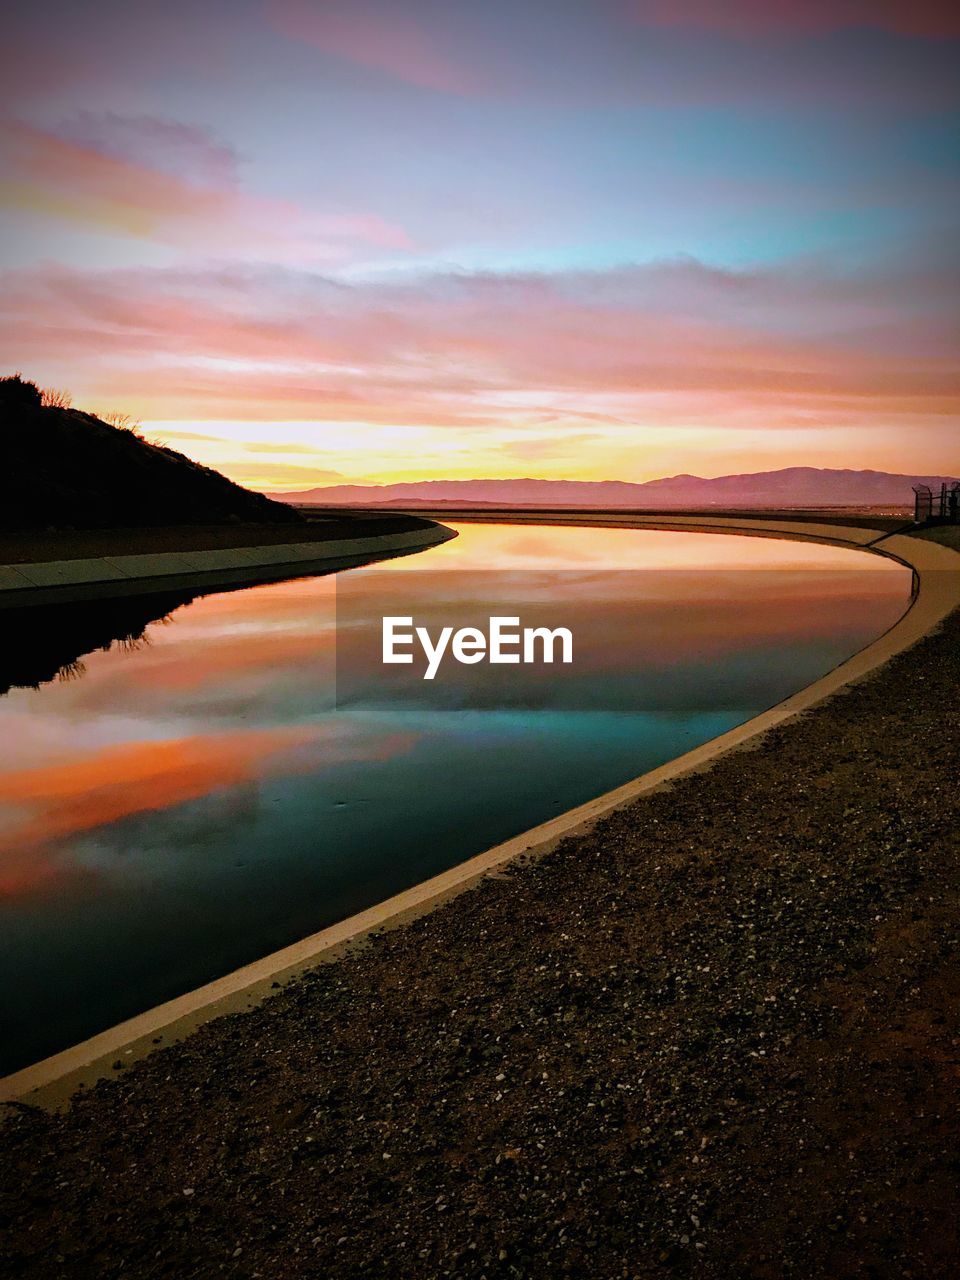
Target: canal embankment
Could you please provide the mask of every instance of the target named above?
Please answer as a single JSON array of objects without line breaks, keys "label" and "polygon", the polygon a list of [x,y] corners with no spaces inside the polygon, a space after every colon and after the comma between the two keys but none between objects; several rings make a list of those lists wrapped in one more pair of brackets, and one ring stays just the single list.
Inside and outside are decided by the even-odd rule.
[{"label": "canal embankment", "polygon": [[[192,1035],[81,1093],[64,1115],[21,1106],[0,1135],[9,1177],[4,1207],[11,1274],[288,1275],[547,1276],[779,1276],[951,1276],[957,1252],[956,978],[960,941],[960,724],[960,630],[955,559],[921,566],[916,601],[876,662],[746,739],[614,807],[534,856],[499,863],[422,919],[372,938],[337,964],[314,966],[250,1010],[209,1022]],[[926,555],[911,540],[890,550],[908,563]]]},{"label": "canal embankment", "polygon": [[119,530],[59,531],[0,534],[0,608],[79,601],[126,594],[183,589],[244,585],[283,577],[320,572],[423,549],[454,537],[451,530],[429,518],[412,515],[378,515],[343,513],[338,517],[292,525],[254,525],[147,527]]},{"label": "canal embankment", "polygon": [[[374,906],[113,1027],[1,1080],[0,1098],[19,1098],[59,1107],[78,1090],[112,1074],[116,1063],[128,1067],[161,1045],[180,1039],[214,1018],[252,1008],[278,987],[319,964],[334,961],[385,929],[393,929],[429,912],[521,858],[544,855],[561,841],[583,833],[607,815],[686,776],[707,769],[727,753],[753,745],[764,734],[815,706],[912,646],[960,605],[960,556],[941,540],[867,527],[805,524],[797,528],[788,521],[759,521],[731,528],[727,517],[668,517],[668,522],[638,513],[619,518],[635,528],[682,527],[691,532],[747,532],[754,536],[821,540],[891,557],[910,567],[915,579],[910,606],[896,624],[870,644],[808,686],[745,722],[619,787],[561,814]],[[566,522],[590,527],[608,524],[609,512],[571,514]],[[530,523],[552,523],[556,516],[531,512]]]}]

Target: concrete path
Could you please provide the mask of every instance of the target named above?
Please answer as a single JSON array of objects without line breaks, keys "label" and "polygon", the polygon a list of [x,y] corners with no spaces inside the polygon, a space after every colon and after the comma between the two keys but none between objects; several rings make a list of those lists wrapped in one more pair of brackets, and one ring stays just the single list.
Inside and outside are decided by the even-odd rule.
[{"label": "concrete path", "polygon": [[456,535],[450,530],[438,524],[427,528],[322,542],[315,541],[237,548],[110,556],[81,559],[0,565],[0,608],[74,601],[113,595],[177,589],[183,587],[229,585],[328,570],[360,560],[373,559],[437,545]]}]

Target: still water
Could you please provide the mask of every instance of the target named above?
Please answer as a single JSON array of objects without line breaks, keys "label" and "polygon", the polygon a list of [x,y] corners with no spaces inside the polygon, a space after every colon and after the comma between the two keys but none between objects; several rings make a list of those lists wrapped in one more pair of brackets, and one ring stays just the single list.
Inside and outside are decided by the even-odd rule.
[{"label": "still water", "polygon": [[[13,1070],[323,927],[635,776],[736,725],[810,682],[891,626],[909,602],[910,574],[891,562],[843,549],[744,537],[609,529],[463,525],[455,542],[386,564],[199,597],[170,596],[5,615],[0,661],[0,1007],[0,1071]],[[570,668],[463,668],[428,691],[420,677],[385,682],[373,664],[344,671],[342,659],[362,623],[399,608],[411,573],[448,606],[518,614],[546,606],[575,633],[576,659]]]}]

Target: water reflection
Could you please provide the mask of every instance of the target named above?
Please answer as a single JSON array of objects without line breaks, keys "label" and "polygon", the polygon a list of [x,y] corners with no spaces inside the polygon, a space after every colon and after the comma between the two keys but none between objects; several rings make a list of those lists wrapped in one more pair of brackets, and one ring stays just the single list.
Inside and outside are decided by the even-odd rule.
[{"label": "water reflection", "polygon": [[[406,706],[482,709],[511,708],[678,713],[699,710],[709,699],[715,711],[747,704],[762,707],[778,700],[791,681],[827,670],[856,649],[865,634],[878,634],[891,622],[889,575],[855,569],[620,569],[605,571],[592,567],[583,570],[377,571],[341,582],[337,594],[337,707]],[[415,638],[402,647],[412,662],[384,667],[382,660],[382,616],[413,619],[400,630],[424,629],[432,642],[465,626],[486,637],[491,616],[516,619],[516,627],[571,631],[575,660],[565,669],[550,663],[492,665],[482,659],[469,666],[455,661],[449,643],[430,680],[424,678],[427,662],[422,642]]]},{"label": "water reflection", "polygon": [[[9,746],[0,779],[0,971],[5,997],[0,1034],[0,1070],[21,1065],[322,927],[702,742],[814,679],[891,624],[907,604],[911,576],[887,562],[839,549],[707,535],[466,525],[457,540],[418,556],[329,578],[302,579],[201,596],[144,597],[7,618],[0,662],[0,739]],[[512,612],[561,609],[578,636],[578,661],[569,680],[527,667],[500,673],[499,683],[455,682],[437,699],[424,701],[421,682],[389,685],[361,662],[351,690],[337,688],[337,647],[354,651],[355,630],[335,632],[337,595],[368,621],[394,606],[417,578],[428,584],[424,607],[486,611],[510,601]]]},{"label": "water reflection", "polygon": [[152,623],[165,623],[175,610],[192,602],[196,593],[168,593],[163,595],[139,596],[82,604],[26,608],[6,611],[0,631],[0,697],[16,687],[38,689],[41,685],[57,679],[79,678],[86,672],[82,657],[95,651],[107,651],[114,647],[130,652],[146,643],[145,631]]}]

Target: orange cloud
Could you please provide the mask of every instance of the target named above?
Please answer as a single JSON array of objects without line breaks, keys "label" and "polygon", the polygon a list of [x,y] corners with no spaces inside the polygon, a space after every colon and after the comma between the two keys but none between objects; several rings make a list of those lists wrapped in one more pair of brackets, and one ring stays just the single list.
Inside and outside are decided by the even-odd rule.
[{"label": "orange cloud", "polygon": [[387,758],[409,747],[413,735],[397,733],[375,743],[349,739],[332,727],[314,725],[206,735],[165,741],[127,743],[77,760],[0,774],[0,802],[10,807],[0,835],[0,897],[26,891],[71,870],[58,861],[49,845],[141,813],[160,811],[279,771],[304,772],[335,762]]},{"label": "orange cloud", "polygon": [[167,808],[197,798],[221,787],[236,785],[261,774],[270,756],[308,741],[312,731],[299,727],[153,742],[126,744],[69,763],[12,772],[0,776],[0,800],[24,814],[20,823],[4,830],[0,848],[5,853],[27,845],[36,845],[111,823],[136,813]]},{"label": "orange cloud", "polygon": [[[740,271],[715,269],[691,259],[592,272],[489,274],[443,273],[349,281],[281,267],[86,272],[53,266],[6,273],[0,298],[0,332],[10,365],[73,390],[77,404],[122,407],[145,421],[238,423],[235,441],[184,443],[187,451],[253,485],[306,488],[331,474],[397,478],[409,473],[503,475],[507,461],[555,457],[544,435],[580,434],[567,452],[594,452],[609,474],[655,474],[631,459],[625,433],[644,427],[659,450],[657,468],[689,469],[668,458],[670,437],[723,427],[730,470],[756,469],[759,441],[771,466],[810,460],[811,450],[827,465],[865,465],[864,442],[848,436],[840,461],[838,432],[869,427],[872,464],[916,471],[910,435],[926,431],[923,469],[953,469],[950,443],[960,402],[955,268],[914,255],[895,265],[843,272],[826,263],[798,262]],[[270,436],[288,446],[294,433],[280,423],[318,424],[300,443],[320,450],[296,460],[288,447],[271,457]],[[425,432],[462,431],[459,443],[434,447]],[[259,437],[239,430],[239,423],[274,423]],[[887,430],[900,432],[897,459],[886,446]],[[714,446],[699,438],[697,469]],[[793,435],[793,454],[785,459],[781,442]],[[266,445],[254,462],[248,444]],[[482,470],[470,462],[485,447]],[[575,457],[560,464],[575,475]]]}]

